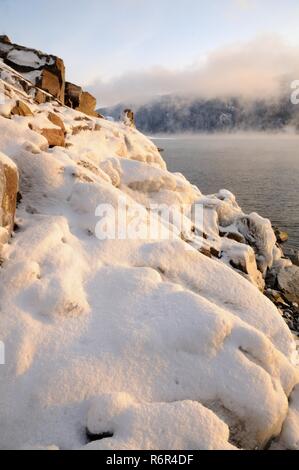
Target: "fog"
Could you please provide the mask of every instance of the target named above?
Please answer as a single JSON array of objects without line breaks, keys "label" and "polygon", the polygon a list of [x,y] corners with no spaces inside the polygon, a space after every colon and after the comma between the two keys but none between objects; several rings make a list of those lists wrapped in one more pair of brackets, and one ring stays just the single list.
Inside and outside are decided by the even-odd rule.
[{"label": "fog", "polygon": [[239,96],[245,99],[260,98],[274,98],[289,90],[293,80],[299,79],[299,47],[292,46],[287,43],[278,35],[262,35],[247,43],[237,43],[213,51],[204,58],[182,70],[168,70],[161,65],[147,70],[134,70],[105,82],[99,78],[89,85],[89,89],[97,98],[100,106],[111,106],[121,102],[140,104],[144,103],[160,95],[171,94],[190,95],[205,98]]}]

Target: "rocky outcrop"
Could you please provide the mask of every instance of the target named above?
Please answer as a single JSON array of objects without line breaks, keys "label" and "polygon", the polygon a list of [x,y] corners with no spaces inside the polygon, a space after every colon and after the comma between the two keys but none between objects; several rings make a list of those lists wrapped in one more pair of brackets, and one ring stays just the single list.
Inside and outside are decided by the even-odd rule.
[{"label": "rocky outcrop", "polygon": [[97,117],[98,113],[95,111],[96,105],[96,99],[89,93],[84,91],[81,87],[66,81],[65,92],[65,104],[70,107],[74,109],[82,112],[88,115]]},{"label": "rocky outcrop", "polygon": [[12,232],[14,225],[18,188],[18,171],[16,165],[6,156],[0,152],[0,248],[3,243],[7,242],[9,236]]},{"label": "rocky outcrop", "polygon": [[30,92],[34,99],[39,104],[49,101],[49,98],[44,92],[70,107],[91,116],[98,117],[102,117],[95,111],[96,105],[96,99],[89,93],[85,91],[79,86],[65,81],[65,66],[63,60],[56,56],[46,54],[40,51],[13,44],[7,36],[0,36],[0,57],[4,63],[20,74],[27,80],[33,84],[35,88],[30,90],[28,84],[24,88],[26,93]]},{"label": "rocky outcrop", "polygon": [[[53,55],[49,55],[37,50],[28,48],[12,43],[7,36],[0,36],[0,58],[8,65],[21,74],[27,79],[31,81],[34,85],[49,93],[54,97],[63,103],[64,103],[65,78],[65,68],[63,60]],[[44,93],[36,93],[36,100],[40,103],[45,101]]]}]

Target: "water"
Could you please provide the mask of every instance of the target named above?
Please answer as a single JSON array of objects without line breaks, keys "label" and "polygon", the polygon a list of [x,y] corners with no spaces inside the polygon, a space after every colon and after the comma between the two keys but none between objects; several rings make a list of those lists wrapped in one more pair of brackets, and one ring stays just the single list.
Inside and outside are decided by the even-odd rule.
[{"label": "water", "polygon": [[154,138],[156,145],[164,149],[163,157],[167,164],[170,171],[182,173],[205,194],[214,193],[223,188],[230,190],[236,195],[238,202],[246,213],[256,211],[261,215],[271,219],[272,223],[289,233],[288,247],[299,249],[299,199],[298,195],[299,183],[299,136],[286,134],[280,135],[252,134],[236,135],[198,136],[190,136],[167,138]]}]

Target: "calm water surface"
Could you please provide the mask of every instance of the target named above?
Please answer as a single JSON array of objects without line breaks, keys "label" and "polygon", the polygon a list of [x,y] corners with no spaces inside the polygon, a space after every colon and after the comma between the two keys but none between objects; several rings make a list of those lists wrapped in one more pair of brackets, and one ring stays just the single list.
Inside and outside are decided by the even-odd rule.
[{"label": "calm water surface", "polygon": [[164,149],[163,157],[167,164],[170,171],[182,173],[205,194],[214,193],[223,188],[230,190],[235,194],[240,205],[246,213],[255,211],[266,217],[270,218],[273,224],[288,231],[290,238],[288,246],[299,250],[299,136],[291,135],[261,135],[201,136],[162,138],[154,138],[155,144]]}]

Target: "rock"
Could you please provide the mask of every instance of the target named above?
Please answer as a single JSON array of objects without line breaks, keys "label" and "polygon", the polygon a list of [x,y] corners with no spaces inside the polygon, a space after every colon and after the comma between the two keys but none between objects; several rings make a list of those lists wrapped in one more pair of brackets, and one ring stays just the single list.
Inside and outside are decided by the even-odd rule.
[{"label": "rock", "polygon": [[86,92],[83,91],[81,97],[80,105],[78,109],[80,111],[86,114],[93,116],[97,116],[97,113],[95,112],[96,102],[96,98],[91,95],[90,93]]},{"label": "rock", "polygon": [[283,291],[284,295],[289,302],[299,303],[299,267],[293,265],[293,266],[288,267],[281,269],[278,273],[277,280],[279,288]]},{"label": "rock", "polygon": [[294,265],[299,267],[299,251],[294,251],[294,252],[290,254],[290,257],[289,255],[291,261]]},{"label": "rock", "polygon": [[65,75],[65,71],[64,64],[62,60],[56,57],[55,61],[55,65],[43,69],[39,78],[36,83],[37,86],[43,90],[49,93],[63,103],[64,103],[65,87],[65,83],[64,79]]},{"label": "rock", "polygon": [[265,293],[265,294],[272,302],[281,307],[288,307],[288,305],[283,298],[282,294],[278,291],[270,289],[267,289]]},{"label": "rock", "polygon": [[[27,79],[35,86],[40,88],[51,94],[54,98],[64,103],[65,81],[65,68],[63,60],[53,55],[46,54],[40,51],[11,43],[7,36],[0,36],[0,57],[5,63]],[[35,93],[38,102],[42,103],[46,101],[47,97],[36,89]]]},{"label": "rock", "polygon": [[209,258],[212,258],[212,255],[209,249],[203,247],[199,249],[200,253]]},{"label": "rock", "polygon": [[66,81],[65,92],[65,104],[70,107],[81,112],[94,117],[98,116],[95,110],[96,104],[96,100],[90,93],[83,91],[81,87]]},{"label": "rock", "polygon": [[224,238],[223,240],[221,256],[223,260],[233,268],[244,274],[248,280],[259,288],[259,290],[263,291],[265,286],[264,280],[260,271],[258,270],[254,250],[250,246],[238,243],[238,242]]},{"label": "rock", "polygon": [[48,129],[44,129],[40,130],[41,135],[47,139],[50,148],[51,147],[59,146],[61,147],[65,147],[65,134],[63,130],[54,128],[50,128]]},{"label": "rock", "polygon": [[[18,185],[19,181],[18,172],[16,165],[7,157],[4,154],[0,153],[0,205],[1,209],[0,214],[0,227],[7,230],[8,234],[12,233],[14,225],[14,220],[16,208],[18,189]],[[2,234],[3,236],[3,229]]]},{"label": "rock", "polygon": [[284,243],[288,241],[289,237],[288,233],[286,231],[282,231],[278,229],[276,229],[274,230],[277,241],[279,243]]},{"label": "rock", "polygon": [[214,257],[218,258],[220,257],[220,253],[219,250],[215,249],[217,248],[211,247],[210,250],[211,255]]},{"label": "rock", "polygon": [[11,113],[12,115],[23,116],[23,117],[28,116],[33,116],[33,114],[29,106],[22,101],[17,99],[16,104],[11,111]]},{"label": "rock", "polygon": [[0,35],[0,42],[6,44],[11,44],[11,42],[8,36],[6,35]]},{"label": "rock", "polygon": [[265,278],[267,270],[273,266],[276,243],[276,237],[270,221],[261,217],[256,213],[251,213],[250,215],[242,216],[237,219],[236,224],[237,229],[244,237],[247,243],[252,246],[256,254],[256,259],[258,268]]},{"label": "rock", "polygon": [[236,231],[226,231],[225,228],[220,228],[220,229],[219,233],[221,237],[225,237],[229,239],[234,240],[240,243],[245,243],[245,239],[243,235]]},{"label": "rock", "polygon": [[50,112],[48,114],[48,118],[50,122],[58,127],[65,133],[66,131],[64,124],[62,120],[57,114]]},{"label": "rock", "polygon": [[66,106],[68,106],[73,109],[77,109],[80,105],[80,99],[82,92],[82,88],[76,85],[69,82],[66,82],[65,87],[65,102]]},{"label": "rock", "polygon": [[132,110],[128,109],[126,109],[123,111],[123,115],[122,120],[126,126],[134,128],[136,127],[135,122],[134,114]]}]

